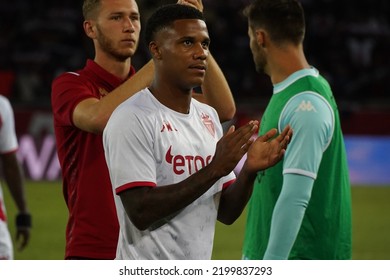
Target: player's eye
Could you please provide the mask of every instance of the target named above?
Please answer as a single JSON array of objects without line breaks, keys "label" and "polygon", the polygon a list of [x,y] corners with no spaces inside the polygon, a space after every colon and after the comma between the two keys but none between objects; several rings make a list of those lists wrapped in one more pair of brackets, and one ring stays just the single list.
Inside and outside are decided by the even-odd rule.
[{"label": "player's eye", "polygon": [[186,46],[191,46],[193,42],[190,40],[186,40],[182,43]]}]

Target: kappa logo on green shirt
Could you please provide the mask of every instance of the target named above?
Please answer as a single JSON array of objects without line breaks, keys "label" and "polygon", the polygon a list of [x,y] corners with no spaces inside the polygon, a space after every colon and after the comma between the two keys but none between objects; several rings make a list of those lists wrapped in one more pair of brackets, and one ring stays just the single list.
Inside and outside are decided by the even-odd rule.
[{"label": "kappa logo on green shirt", "polygon": [[305,101],[303,100],[295,111],[295,112],[304,111],[312,111],[317,112],[317,111],[310,101]]}]

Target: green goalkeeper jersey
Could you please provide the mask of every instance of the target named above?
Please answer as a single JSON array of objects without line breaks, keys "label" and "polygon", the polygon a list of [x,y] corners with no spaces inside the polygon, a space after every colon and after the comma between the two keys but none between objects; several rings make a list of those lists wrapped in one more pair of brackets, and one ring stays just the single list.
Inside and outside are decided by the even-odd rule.
[{"label": "green goalkeeper jersey", "polygon": [[[243,251],[243,259],[263,259],[270,237],[271,222],[273,218],[275,205],[283,188],[299,188],[299,185],[283,186],[287,174],[296,174],[312,178],[313,183],[302,219],[299,220],[298,230],[288,255],[288,259],[351,259],[351,203],[350,184],[344,143],[337,106],[328,83],[315,68],[298,71],[281,83],[274,85],[274,93],[262,117],[259,134],[263,134],[270,129],[276,127],[281,131],[287,124],[291,125],[294,132],[293,138],[287,150],[283,160],[273,167],[259,173],[256,179],[252,196],[247,208],[247,220]],[[280,232],[280,241],[286,236],[296,233]],[[287,224],[297,217],[286,218]]]}]

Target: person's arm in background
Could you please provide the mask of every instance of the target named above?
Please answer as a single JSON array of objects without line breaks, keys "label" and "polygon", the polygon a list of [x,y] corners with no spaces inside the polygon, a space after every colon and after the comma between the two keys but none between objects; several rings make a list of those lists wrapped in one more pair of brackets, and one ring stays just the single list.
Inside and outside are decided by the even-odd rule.
[{"label": "person's arm in background", "polygon": [[17,207],[18,211],[16,218],[16,242],[19,243],[18,249],[23,250],[27,245],[30,239],[31,220],[31,216],[28,209],[26,199],[24,181],[24,176],[20,165],[17,159],[16,151],[1,155],[1,161],[3,165],[3,170],[5,181],[9,189],[11,195]]},{"label": "person's arm in background", "polygon": [[221,123],[233,119],[235,114],[236,110],[235,102],[231,91],[226,79],[222,71],[212,55],[210,54],[208,58],[208,66],[205,77],[204,82],[202,86],[202,94],[195,94],[194,97],[199,101],[207,104],[215,108],[219,116]]},{"label": "person's arm in background", "polygon": [[128,80],[108,94],[108,95],[101,99],[93,98],[89,98],[82,101],[76,106],[73,112],[73,121],[76,127],[87,132],[98,133],[102,133],[104,128],[106,125],[109,118],[118,105],[139,91],[150,85],[154,75],[154,62],[151,60]]},{"label": "person's arm in background", "polygon": [[[218,64],[212,55],[210,54],[208,58],[208,66],[205,78],[202,87],[202,94],[194,94],[193,97],[199,101],[207,104],[215,108],[219,116],[221,123],[233,119],[236,112],[236,107],[232,92],[224,75]],[[202,0],[180,0],[176,3],[192,6],[203,12],[203,5]]]}]

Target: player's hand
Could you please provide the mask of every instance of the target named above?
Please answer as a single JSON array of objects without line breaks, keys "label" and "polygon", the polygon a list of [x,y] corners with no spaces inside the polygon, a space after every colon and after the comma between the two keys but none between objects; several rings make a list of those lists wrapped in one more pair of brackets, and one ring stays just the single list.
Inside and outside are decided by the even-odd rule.
[{"label": "player's hand", "polygon": [[202,0],[178,0],[177,4],[181,4],[191,6],[197,9],[201,12],[203,12],[203,5]]},{"label": "player's hand", "polygon": [[16,241],[18,245],[18,250],[21,251],[28,245],[30,238],[30,229],[28,228],[19,228],[21,229],[17,229],[16,236]]},{"label": "player's hand", "polygon": [[233,170],[252,144],[254,140],[251,138],[258,129],[259,121],[250,121],[250,122],[236,130],[234,126],[231,126],[224,136],[218,141],[213,159],[210,164],[216,173],[219,177],[226,176]]},{"label": "player's hand", "polygon": [[29,242],[30,238],[30,231],[32,224],[32,219],[31,214],[27,212],[22,212],[24,213],[19,213],[16,217],[16,242],[18,245],[18,250],[22,250],[26,247]]},{"label": "player's hand", "polygon": [[276,134],[278,130],[272,129],[263,135],[258,137],[248,150],[246,162],[244,164],[245,168],[250,172],[257,172],[268,168],[274,165],[279,162],[282,158],[291,139],[293,132],[290,126],[286,126],[284,130],[276,138],[272,139]]}]

